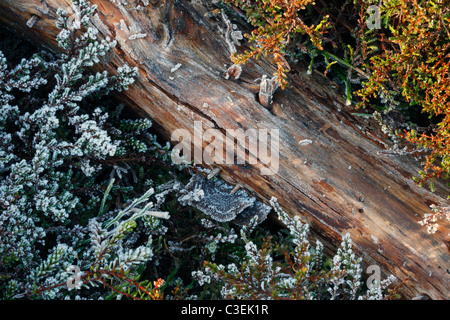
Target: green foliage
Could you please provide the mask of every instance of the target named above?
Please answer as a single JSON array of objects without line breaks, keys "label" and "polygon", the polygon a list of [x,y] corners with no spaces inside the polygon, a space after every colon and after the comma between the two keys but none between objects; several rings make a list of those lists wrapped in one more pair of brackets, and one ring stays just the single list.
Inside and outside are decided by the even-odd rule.
[{"label": "green foliage", "polygon": [[255,28],[251,34],[247,36],[252,45],[250,50],[240,55],[233,55],[232,58],[235,63],[242,64],[253,58],[257,59],[262,55],[269,57],[275,63],[277,70],[275,74],[280,85],[284,88],[287,84],[286,73],[290,68],[288,63],[285,58],[286,49],[296,34],[307,34],[313,46],[321,50],[322,48],[322,36],[328,26],[326,17],[316,25],[307,26],[301,17],[300,12],[305,10],[308,5],[313,4],[313,0],[295,0],[291,1],[273,0],[255,0],[251,1],[245,0],[225,0],[224,3],[230,3],[241,8],[245,11],[248,20]]},{"label": "green foliage", "polygon": [[364,84],[364,88],[358,92],[364,102],[368,101],[369,97],[380,97],[388,100],[403,99],[409,104],[409,108],[419,105],[432,121],[432,126],[424,130],[415,128],[405,130],[401,135],[411,142],[429,151],[422,176],[421,183],[436,177],[450,177],[450,130],[450,84],[448,75],[450,64],[450,33],[448,27],[450,20],[449,1],[413,1],[383,1],[380,8],[386,29],[380,32],[377,37],[380,53],[371,57],[365,64],[370,73],[370,77]]},{"label": "green foliage", "polygon": [[[4,55],[0,53],[0,248],[1,297],[5,299],[17,298],[50,299],[81,297],[68,289],[69,267],[76,266],[82,270],[77,288],[97,288],[84,297],[94,298],[107,297],[113,292],[115,296],[139,294],[141,269],[153,256],[150,240],[138,243],[129,240],[130,235],[138,226],[138,220],[148,220],[149,207],[156,211],[159,205],[150,201],[150,196],[155,192],[141,181],[139,189],[130,188],[125,176],[130,166],[121,162],[124,154],[137,162],[158,162],[166,151],[155,144],[156,139],[148,130],[152,123],[147,120],[127,120],[119,117],[120,112],[115,112],[111,118],[107,112],[110,105],[99,106],[99,98],[112,91],[125,89],[133,83],[136,70],[125,66],[118,69],[116,75],[108,75],[105,71],[91,74],[87,69],[100,61],[116,43],[108,39],[101,41],[97,39],[97,31],[89,26],[89,18],[97,8],[84,1],[73,1],[74,8],[79,14],[80,24],[77,28],[70,24],[65,10],[58,10],[58,27],[62,29],[56,40],[65,52],[56,59],[48,59],[52,56],[43,52],[28,59],[22,59],[16,67],[10,68]],[[153,231],[161,227],[158,223],[152,223]],[[134,207],[145,201],[143,208]],[[117,203],[121,198],[124,204]],[[136,200],[128,201],[128,197]]]}]

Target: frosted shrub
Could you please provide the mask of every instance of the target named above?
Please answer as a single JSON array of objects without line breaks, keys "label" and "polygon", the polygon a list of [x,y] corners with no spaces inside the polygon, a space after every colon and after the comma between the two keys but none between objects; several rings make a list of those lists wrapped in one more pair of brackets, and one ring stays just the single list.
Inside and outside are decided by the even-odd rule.
[{"label": "frosted shrub", "polygon": [[[151,238],[140,242],[129,236],[137,227],[156,230],[162,227],[150,213],[159,206],[150,201],[153,188],[121,210],[104,210],[111,196],[104,181],[128,169],[120,170],[120,157],[126,154],[131,157],[147,157],[164,150],[147,130],[152,124],[147,120],[122,120],[108,114],[105,107],[98,106],[99,98],[114,90],[123,90],[133,83],[136,69],[124,66],[117,70],[117,75],[110,75],[106,72],[89,73],[86,69],[99,62],[117,42],[110,40],[97,40],[98,31],[89,25],[89,17],[97,10],[87,2],[74,0],[73,4],[78,20],[78,25],[70,24],[65,10],[58,10],[58,26],[61,30],[57,38],[58,43],[63,52],[57,59],[48,59],[48,55],[36,55],[29,59],[24,59],[15,67],[9,66],[4,54],[0,52],[0,274],[0,298],[74,298],[76,293],[69,291],[66,282],[74,275],[66,271],[71,266],[77,266],[81,271],[77,284],[84,288],[100,287],[88,293],[87,298],[105,298],[110,295],[158,296],[154,288],[147,284],[138,286],[141,267],[152,258]],[[114,192],[128,192],[117,185]]]},{"label": "frosted shrub", "polygon": [[382,282],[379,286],[373,286],[368,291],[363,290],[362,271],[359,260],[352,249],[352,241],[348,235],[344,236],[341,246],[332,260],[331,265],[327,264],[323,252],[323,246],[319,241],[313,247],[308,240],[308,225],[302,223],[296,218],[292,218],[285,213],[278,204],[275,198],[272,198],[271,203],[281,222],[287,226],[290,236],[290,242],[288,246],[276,245],[267,239],[260,249],[249,237],[248,230],[242,229],[241,238],[245,243],[245,257],[240,264],[233,263],[226,265],[211,263],[205,263],[205,268],[194,272],[193,276],[201,284],[212,284],[221,286],[221,294],[223,298],[230,299],[351,299],[385,299],[393,297],[392,292],[386,293],[388,287],[396,278],[390,277]]},{"label": "frosted shrub", "polygon": [[[68,272],[71,266],[76,266],[81,272],[73,279],[76,289],[86,288],[91,289],[99,286],[108,287],[120,294],[127,294],[127,286],[136,289],[133,295],[144,294],[151,292],[150,288],[143,289],[143,284],[139,282],[139,274],[136,269],[151,259],[153,254],[150,237],[147,243],[132,249],[125,245],[124,239],[136,226],[136,220],[145,215],[145,210],[141,210],[126,219],[114,221],[114,219],[102,225],[97,219],[91,219],[87,228],[71,231],[78,233],[75,241],[71,244],[59,243],[51,250],[47,258],[31,269],[23,281],[11,280],[6,286],[3,298],[22,298],[26,296],[34,297],[38,296],[45,299],[70,298],[72,273]],[[137,204],[147,201],[153,189],[145,194],[116,217],[122,216]],[[90,291],[89,298],[102,298],[101,292]],[[81,242],[90,239],[91,247],[82,246]],[[89,232],[89,238],[85,235]]]}]

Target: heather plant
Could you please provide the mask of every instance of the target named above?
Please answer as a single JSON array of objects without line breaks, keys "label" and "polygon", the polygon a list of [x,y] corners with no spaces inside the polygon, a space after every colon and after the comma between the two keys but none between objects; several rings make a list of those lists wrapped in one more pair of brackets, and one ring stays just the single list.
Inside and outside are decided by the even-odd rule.
[{"label": "heather plant", "polygon": [[430,126],[420,128],[416,123],[399,134],[407,140],[428,151],[424,168],[421,174],[420,182],[424,182],[435,177],[443,177],[448,178],[450,173],[449,158],[450,154],[449,137],[450,110],[449,97],[449,51],[450,35],[448,27],[449,21],[449,1],[383,1],[380,5],[381,17],[385,31],[380,31],[377,37],[380,52],[366,61],[365,66],[370,73],[369,79],[364,83],[364,87],[358,93],[362,98],[363,103],[369,101],[369,97],[379,97],[385,100],[401,99],[409,104],[407,108],[411,109],[418,105],[432,120]]},{"label": "heather plant", "polygon": [[[257,59],[262,55],[269,57],[276,67],[276,78],[283,88],[287,85],[287,73],[290,69],[289,64],[303,61],[308,65],[307,73],[311,74],[314,69],[331,78],[335,85],[343,89],[348,105],[355,103],[357,107],[364,108],[364,113],[353,113],[358,116],[375,118],[380,124],[380,128],[392,142],[390,147],[385,144],[390,154],[413,154],[422,161],[423,169],[418,172],[419,177],[411,177],[421,186],[427,183],[433,192],[435,178],[449,179],[450,175],[450,158],[449,51],[450,36],[449,27],[449,1],[409,1],[403,0],[377,1],[367,0],[315,2],[311,1],[237,1],[225,0],[226,4],[231,4],[243,10],[255,30],[247,37],[252,45],[249,50],[243,53],[232,52],[232,60],[237,64],[242,64],[253,58]],[[427,213],[421,222],[431,234],[437,230],[439,220],[448,219],[448,205],[440,204],[432,209],[433,213]],[[378,10],[380,21],[373,25],[370,8],[375,5]]]},{"label": "heather plant", "polygon": [[[273,235],[254,219],[248,224],[242,225],[218,221],[198,209],[180,205],[179,196],[186,180],[193,172],[202,173],[202,169],[187,165],[177,167],[170,163],[169,145],[160,145],[155,135],[150,133],[151,123],[148,119],[128,119],[122,115],[123,105],[116,105],[110,93],[125,90],[133,83],[137,70],[126,65],[119,68],[113,76],[105,72],[93,73],[90,68],[99,64],[116,44],[113,39],[98,40],[97,31],[88,21],[97,8],[82,0],[72,0],[75,21],[64,9],[58,10],[58,43],[62,53],[58,55],[44,51],[22,60],[11,68],[5,54],[0,53],[0,299],[191,299],[214,298],[336,298],[388,298],[383,293],[391,278],[361,295],[362,277],[359,262],[352,251],[350,238],[345,235],[342,248],[331,262],[323,256],[321,243],[311,246],[307,237],[308,226],[288,217],[273,199],[272,206],[289,229],[290,236]],[[206,260],[206,270],[199,270]],[[285,264],[280,263],[280,257],[285,257]]]},{"label": "heather plant", "polygon": [[[192,285],[184,285],[182,265],[196,263],[207,257],[211,260],[222,257],[237,237],[233,228],[208,219],[200,213],[181,208],[172,194],[181,188],[183,178],[173,173],[180,169],[169,162],[169,145],[160,146],[155,135],[148,133],[152,123],[147,119],[127,119],[122,116],[123,104],[116,107],[107,102],[109,92],[125,89],[134,81],[135,69],[124,66],[117,70],[117,75],[109,75],[105,72],[92,74],[87,68],[99,62],[115,44],[113,40],[98,41],[96,35],[97,31],[89,26],[89,16],[95,12],[95,7],[83,1],[72,1],[80,24],[72,24],[65,10],[59,10],[58,26],[62,29],[57,38],[63,53],[53,60],[52,54],[44,53],[22,60],[17,67],[11,68],[2,54],[1,96],[0,189],[0,286],[2,299],[163,299],[172,293],[172,298],[184,298]],[[169,210],[176,218],[170,219]]]},{"label": "heather plant", "polygon": [[[416,147],[414,151],[424,157],[423,170],[419,170],[419,177],[412,177],[420,185],[429,184],[430,190],[434,191],[434,179],[439,178],[448,179],[450,175],[450,139],[449,68],[450,64],[449,53],[450,33],[448,28],[450,14],[448,1],[383,1],[379,6],[383,28],[372,37],[374,44],[379,48],[379,52],[366,59],[363,67],[369,75],[362,88],[355,93],[361,98],[360,105],[367,107],[381,104],[380,112],[387,115],[392,112],[401,112],[406,121],[384,123],[386,130],[398,145],[406,140]],[[449,220],[448,205],[441,204],[430,209],[434,212],[425,214],[424,218],[420,223],[426,227],[429,234],[437,231],[439,220]],[[362,7],[366,9],[370,1],[362,1]]]},{"label": "heather plant", "polygon": [[422,225],[426,227],[428,233],[432,234],[436,232],[438,228],[439,224],[438,221],[446,219],[444,220],[450,221],[450,206],[444,207],[440,207],[435,205],[431,205],[432,213],[426,213],[423,220],[419,222]]},{"label": "heather plant", "polygon": [[[146,227],[155,231],[160,226],[149,213],[159,206],[150,200],[153,188],[143,193],[122,210],[104,210],[116,175],[121,179],[121,159],[124,155],[140,157],[163,153],[168,150],[158,145],[154,137],[147,132],[152,123],[147,120],[119,120],[116,116],[111,119],[105,109],[99,106],[91,107],[100,97],[112,91],[125,89],[133,83],[136,70],[127,66],[119,68],[116,75],[109,75],[105,72],[90,74],[86,69],[99,62],[115,44],[111,39],[97,40],[97,30],[89,26],[89,18],[97,8],[84,1],[72,1],[80,23],[70,25],[66,10],[58,10],[58,26],[61,30],[56,40],[63,52],[58,59],[45,60],[51,55],[36,55],[29,59],[23,59],[16,67],[10,68],[4,55],[0,54],[0,210],[0,263],[2,299],[27,297],[48,299],[76,297],[64,289],[71,274],[65,271],[74,264],[84,271],[80,274],[82,286],[95,286],[102,284],[117,294],[139,295],[146,293],[156,295],[150,284],[139,283],[139,268],[152,257],[151,237],[140,246],[126,238],[136,226],[136,220],[142,220]],[[126,187],[116,186],[111,194],[119,195],[129,192]],[[102,298],[108,291],[99,291],[92,294],[89,298]],[[142,208],[135,208],[143,202],[147,202]],[[104,183],[111,178],[111,183]]]},{"label": "heather plant", "polygon": [[[236,1],[226,0],[225,3],[231,4],[243,10],[254,29],[247,37],[252,45],[249,50],[243,53],[231,52],[234,63],[241,64],[253,58],[257,59],[262,55],[266,56],[276,65],[278,81],[284,89],[287,83],[287,71],[291,70],[288,64],[303,59],[309,64],[308,73],[316,69],[331,77],[337,84],[343,84],[348,105],[355,101],[359,107],[381,112],[387,117],[392,114],[384,129],[394,140],[396,147],[400,143],[410,142],[417,147],[417,152],[425,155],[424,169],[420,172],[421,178],[415,179],[422,184],[428,181],[433,190],[433,178],[448,178],[450,173],[448,136],[449,128],[448,78],[449,68],[449,1],[384,1],[358,0],[342,2],[332,1],[328,4],[309,1]],[[375,4],[380,12],[380,28],[367,27],[371,16],[369,8]]]},{"label": "heather plant", "polygon": [[352,248],[352,242],[348,234],[344,236],[341,246],[332,260],[326,260],[323,251],[323,246],[318,240],[315,246],[311,246],[308,235],[309,226],[300,222],[298,217],[292,218],[281,209],[276,199],[272,198],[271,203],[279,218],[289,231],[289,236],[283,239],[283,243],[277,245],[270,239],[263,240],[260,248],[249,237],[252,231],[251,227],[241,228],[241,240],[245,245],[245,253],[241,263],[231,263],[227,265],[205,262],[203,270],[194,271],[193,275],[201,285],[220,286],[220,295],[226,299],[278,299],[313,300],[358,299],[362,300],[383,299],[391,299],[397,296],[394,290],[387,290],[396,278],[392,275],[379,283],[374,282],[364,292],[364,284],[362,280],[362,269],[360,265],[361,259],[357,258]]},{"label": "heather plant", "polygon": [[306,10],[307,6],[315,3],[311,0],[296,0],[292,1],[272,0],[266,1],[256,0],[252,1],[242,0],[225,0],[224,3],[230,3],[244,10],[248,20],[255,28],[247,37],[250,42],[253,43],[249,50],[242,54],[232,53],[232,59],[235,64],[244,64],[253,58],[257,59],[262,55],[268,57],[275,65],[277,70],[275,74],[277,81],[283,89],[287,83],[286,72],[291,69],[285,57],[287,48],[296,34],[304,34],[308,35],[310,42],[321,51],[322,47],[322,40],[323,34],[328,26],[326,17],[316,25],[308,26],[302,19],[299,13]]}]

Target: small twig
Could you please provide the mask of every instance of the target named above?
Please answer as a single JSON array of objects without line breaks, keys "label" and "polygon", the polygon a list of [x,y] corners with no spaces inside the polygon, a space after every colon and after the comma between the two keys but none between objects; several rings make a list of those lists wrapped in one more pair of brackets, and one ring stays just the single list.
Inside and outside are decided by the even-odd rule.
[{"label": "small twig", "polygon": [[[168,219],[170,218],[169,212],[155,211],[154,211],[149,210],[144,213],[146,215],[157,217],[157,218]],[[139,213],[143,210],[139,208],[131,208],[131,211],[135,213]]]},{"label": "small twig", "polygon": [[208,181],[209,180],[213,178],[219,174],[221,170],[218,166],[217,168],[213,169],[207,176]]},{"label": "small twig", "polygon": [[242,185],[241,184],[237,184],[232,190],[230,193],[231,194],[235,194],[241,187],[242,189]]}]

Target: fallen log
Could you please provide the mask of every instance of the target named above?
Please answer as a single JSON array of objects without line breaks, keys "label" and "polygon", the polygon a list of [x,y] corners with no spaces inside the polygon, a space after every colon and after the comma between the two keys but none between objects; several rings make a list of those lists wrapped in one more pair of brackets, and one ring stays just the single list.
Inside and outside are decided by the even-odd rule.
[{"label": "fallen log", "polygon": [[[142,114],[154,120],[161,135],[169,141],[174,130],[184,129],[191,133],[193,140],[204,147],[209,144],[194,134],[195,121],[201,122],[204,129],[215,128],[225,133],[227,129],[279,129],[279,166],[275,168],[258,158],[255,164],[216,164],[204,165],[211,168],[221,167],[220,177],[231,183],[238,184],[267,203],[272,197],[276,197],[280,205],[291,215],[298,215],[302,221],[309,223],[313,232],[331,253],[335,251],[344,234],[349,233],[366,267],[370,265],[380,265],[384,277],[393,273],[400,281],[408,279],[400,289],[404,297],[428,296],[433,299],[448,299],[450,290],[450,268],[449,261],[450,239],[448,228],[440,228],[436,234],[430,236],[418,222],[431,205],[445,202],[445,184],[436,186],[443,193],[432,193],[415,185],[411,178],[421,167],[412,157],[405,155],[394,155],[384,152],[383,136],[368,119],[355,119],[344,99],[331,85],[329,81],[317,74],[308,75],[300,69],[291,71],[289,89],[275,91],[270,109],[258,97],[260,87],[253,80],[273,74],[272,66],[263,60],[244,65],[240,78],[224,77],[224,73],[231,68],[229,42],[223,32],[226,27],[205,1],[167,0],[131,1],[125,6],[120,1],[92,0],[98,7],[98,13],[91,21],[103,36],[118,40],[118,44],[105,66],[112,71],[125,63],[139,68],[139,76],[136,83],[120,97]],[[0,21],[55,50],[58,30],[55,26],[56,10],[70,8],[70,0],[0,0]],[[273,169],[273,174],[261,174],[261,169]],[[252,147],[247,147],[246,153],[252,154]]]}]

